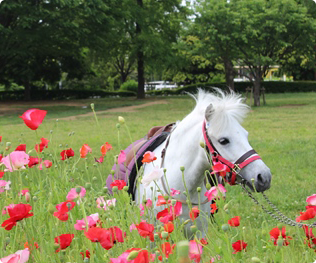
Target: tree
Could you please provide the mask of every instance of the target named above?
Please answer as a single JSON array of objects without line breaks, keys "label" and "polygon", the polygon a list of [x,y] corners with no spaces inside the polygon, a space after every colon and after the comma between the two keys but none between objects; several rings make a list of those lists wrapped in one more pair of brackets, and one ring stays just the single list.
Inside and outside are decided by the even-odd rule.
[{"label": "tree", "polygon": [[[201,19],[202,22],[208,22],[203,26],[210,26],[209,35],[210,44],[219,55],[223,54],[216,41],[216,35],[220,36],[221,43],[224,45],[226,40],[228,46],[233,48],[234,52],[230,53],[230,57],[241,64],[246,66],[250,72],[249,79],[254,84],[254,106],[260,106],[260,98],[261,82],[267,73],[270,65],[279,64],[284,57],[294,51],[304,50],[314,44],[315,34],[315,19],[308,12],[305,6],[296,2],[295,0],[237,0],[225,1],[211,0],[202,2]],[[214,15],[214,13],[223,12],[218,9],[228,9],[229,16],[222,16],[226,19],[230,19],[230,23],[222,20],[218,21],[222,17]],[[224,26],[220,27],[222,21]]]},{"label": "tree", "polygon": [[43,81],[53,83],[60,80],[62,72],[68,72],[68,78],[81,78],[89,69],[85,63],[85,54],[82,48],[93,46],[96,50],[100,47],[106,48],[105,42],[111,43],[112,28],[114,17],[118,17],[118,13],[119,1],[110,0],[106,1],[96,0],[86,1],[74,0],[56,1],[34,0],[5,0],[0,3],[0,83],[6,84],[14,82],[25,87],[25,98],[30,100],[30,89],[34,82],[39,81]]}]

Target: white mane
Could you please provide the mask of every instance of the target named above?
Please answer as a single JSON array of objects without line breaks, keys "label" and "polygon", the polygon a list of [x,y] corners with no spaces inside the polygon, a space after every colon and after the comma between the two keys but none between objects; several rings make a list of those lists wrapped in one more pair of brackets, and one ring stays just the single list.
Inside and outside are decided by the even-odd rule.
[{"label": "white mane", "polygon": [[214,93],[212,93],[199,89],[196,95],[189,94],[196,100],[196,105],[194,109],[190,114],[194,118],[205,118],[205,111],[208,106],[212,103],[213,109],[211,120],[212,125],[208,129],[210,133],[218,133],[222,131],[227,129],[234,119],[241,123],[249,111],[249,106],[243,103],[243,99],[241,95],[237,94],[232,91],[230,93],[226,93],[221,90],[217,88],[214,88]]}]

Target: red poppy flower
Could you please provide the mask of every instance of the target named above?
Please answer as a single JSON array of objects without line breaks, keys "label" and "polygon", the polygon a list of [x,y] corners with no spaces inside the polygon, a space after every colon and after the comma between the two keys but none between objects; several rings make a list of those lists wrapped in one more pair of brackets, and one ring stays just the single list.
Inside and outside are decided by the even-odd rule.
[{"label": "red poppy flower", "polygon": [[306,205],[306,210],[307,210],[311,208],[315,210],[316,212],[316,206],[314,205],[308,205],[307,207]]},{"label": "red poppy flower", "polygon": [[225,177],[227,172],[230,172],[230,168],[224,164],[220,163],[216,163],[213,167],[212,165],[212,174],[218,174],[223,177]]},{"label": "red poppy flower", "polygon": [[164,224],[164,230],[169,233],[172,233],[174,230],[174,224],[171,222],[167,222],[169,223]]},{"label": "red poppy flower", "polygon": [[42,122],[45,117],[48,111],[36,109],[30,109],[25,112],[24,112],[22,116],[20,116],[24,122],[30,129],[35,130],[37,129]]},{"label": "red poppy flower", "polygon": [[124,235],[123,235],[123,231],[118,227],[114,226],[115,227],[107,228],[107,231],[108,229],[111,233],[111,236],[113,243],[118,242],[122,242],[120,243],[124,242],[124,237],[122,237],[127,235],[126,234],[125,232]]},{"label": "red poppy flower", "polygon": [[69,245],[70,246],[71,243],[73,238],[74,238],[74,234],[63,234],[54,238],[55,242],[55,244],[59,244],[60,246],[56,251],[57,254],[60,250],[66,249]]},{"label": "red poppy flower", "polygon": [[170,221],[176,220],[174,219],[182,214],[182,203],[178,201],[177,201],[175,205],[165,209],[157,213],[157,214],[156,218],[163,223],[167,223]]},{"label": "red poppy flower", "polygon": [[33,244],[28,242],[28,241],[24,243],[24,248],[28,248],[30,250],[38,249],[39,247],[38,243],[37,242],[33,242]]},{"label": "red poppy flower", "polygon": [[149,151],[147,151],[143,156],[142,163],[149,163],[155,161],[157,158],[153,152]]},{"label": "red poppy flower", "polygon": [[[166,198],[165,200],[164,196],[160,195],[158,195],[158,199],[156,205],[156,206],[160,206],[165,205],[167,204]],[[171,203],[171,200],[168,200],[168,204],[172,204]]]},{"label": "red poppy flower", "polygon": [[208,244],[208,241],[204,238],[203,237],[200,241],[203,246]]},{"label": "red poppy flower", "polygon": [[60,153],[61,157],[62,157],[61,160],[65,160],[66,159],[74,156],[74,152],[71,147],[70,149],[64,150]]},{"label": "red poppy flower", "polygon": [[316,244],[316,239],[312,231],[313,229],[308,227],[307,225],[303,225],[303,227],[302,227],[304,231],[307,238],[308,246],[311,247],[315,246]]},{"label": "red poppy flower", "polygon": [[[170,254],[173,254],[174,249],[176,245],[176,244],[171,245],[169,242],[166,242],[161,245],[161,250],[165,257],[166,258],[168,258]],[[162,256],[159,256],[158,258],[161,262],[162,260]]]},{"label": "red poppy flower", "polygon": [[82,259],[89,258],[90,260],[90,252],[91,251],[87,250],[84,252],[80,252],[81,256],[82,254]]},{"label": "red poppy flower", "polygon": [[241,217],[238,216],[234,217],[229,220],[228,219],[228,224],[233,227],[238,227],[240,224],[240,218]]},{"label": "red poppy flower", "polygon": [[68,212],[73,209],[73,208],[76,204],[75,202],[69,201],[65,201],[67,202],[63,202],[57,205],[56,206],[57,211],[56,212],[55,211],[53,215],[59,219],[59,220],[63,221],[67,221],[68,219]]},{"label": "red poppy flower", "polygon": [[140,224],[136,225],[136,227],[140,235],[140,236],[145,237],[143,238],[149,237],[152,242],[154,241],[154,233],[153,235],[154,229],[154,225],[150,224],[146,222],[141,222]]},{"label": "red poppy flower", "polygon": [[314,208],[310,208],[305,211],[307,212],[300,212],[301,215],[300,216],[296,218],[296,222],[298,222],[308,220],[314,218],[316,216],[316,212]]},{"label": "red poppy flower", "polygon": [[118,188],[118,190],[122,190],[124,187],[125,185],[126,187],[126,182],[123,180],[116,180],[109,185],[113,188],[115,186],[119,187]]},{"label": "red poppy flower", "polygon": [[2,160],[3,156],[4,155],[0,154],[0,162]]},{"label": "red poppy flower", "polygon": [[[4,171],[0,171],[0,178],[2,178],[3,177],[5,172]],[[1,160],[0,159],[0,161],[1,161]]]},{"label": "red poppy flower", "polygon": [[199,215],[200,211],[198,207],[193,207],[190,212],[189,214],[192,221],[194,221]]},{"label": "red poppy flower", "polygon": [[40,144],[36,144],[35,147],[34,147],[37,153],[42,152],[44,148],[48,148],[48,146],[49,140],[45,139],[46,138],[41,138],[41,142]]},{"label": "red poppy flower", "polygon": [[93,242],[99,242],[104,249],[108,250],[112,248],[113,246],[114,245],[111,231],[108,230],[103,228],[95,227],[91,227],[93,228],[90,228],[84,233],[87,238]]},{"label": "red poppy flower", "polygon": [[29,158],[28,167],[30,168],[38,164],[42,161],[42,158],[34,157],[30,156]]},{"label": "red poppy flower", "polygon": [[26,152],[26,144],[21,144],[18,146],[17,147],[15,150],[16,151],[22,151]]},{"label": "red poppy flower", "polygon": [[136,258],[134,259],[134,263],[148,263],[153,261],[151,257],[151,256],[147,250],[141,250],[138,254]]},{"label": "red poppy flower", "polygon": [[100,150],[103,157],[105,156],[108,151],[112,150],[112,145],[107,142],[106,143],[102,145]]},{"label": "red poppy flower", "polygon": [[10,217],[10,218],[4,221],[1,226],[5,228],[6,230],[10,230],[15,226],[17,222],[29,217],[33,216],[34,214],[29,212],[32,210],[32,206],[28,204],[18,204],[13,207],[7,207],[7,211]]},{"label": "red poppy flower", "polygon": [[243,240],[239,240],[237,241],[232,244],[232,247],[234,250],[233,254],[236,254],[237,252],[241,252],[241,251],[246,249],[247,245],[248,244],[242,241]]},{"label": "red poppy flower", "polygon": [[287,246],[289,245],[289,241],[288,243],[287,239],[292,239],[292,238],[288,236],[287,237],[285,233],[286,229],[285,227],[282,227],[282,231],[277,227],[275,228],[273,228],[270,232],[270,237],[273,242],[274,240],[274,244],[276,247],[277,243],[277,242],[280,236],[284,241],[283,244],[283,246]]},{"label": "red poppy flower", "polygon": [[80,149],[80,156],[81,158],[85,158],[87,155],[87,154],[92,152],[92,150],[88,144],[84,144]]},{"label": "red poppy flower", "polygon": [[218,209],[215,202],[210,205],[211,209],[211,212],[210,210],[211,214],[212,214],[216,213],[218,210]]},{"label": "red poppy flower", "polygon": [[2,136],[0,136],[0,143],[2,140]]}]

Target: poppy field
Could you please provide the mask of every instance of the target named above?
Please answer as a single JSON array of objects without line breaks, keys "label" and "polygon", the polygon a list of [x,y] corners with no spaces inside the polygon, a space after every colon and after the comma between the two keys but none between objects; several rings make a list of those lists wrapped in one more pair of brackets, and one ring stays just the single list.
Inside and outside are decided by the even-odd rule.
[{"label": "poppy field", "polygon": [[[184,196],[175,189],[171,189],[171,196],[160,194],[142,204],[137,204],[131,200],[124,182],[113,181],[113,196],[105,186],[113,164],[125,161],[124,150],[130,143],[144,136],[152,126],[163,125],[182,119],[194,106],[194,101],[186,96],[162,98],[167,104],[157,104],[139,109],[135,112],[97,113],[76,119],[56,119],[53,107],[22,110],[13,124],[2,125],[0,129],[0,210],[0,262],[106,262],[110,263],[173,262],[315,262],[316,239],[311,228],[289,226],[274,220],[250,199],[239,186],[221,185],[208,191],[206,197],[209,201],[209,211],[201,211],[198,206],[193,206],[185,222],[177,217],[183,212],[177,198]],[[314,167],[316,156],[316,94],[312,93],[267,95],[268,106],[252,109],[242,126],[249,132],[249,141],[272,171],[272,186],[266,193],[272,202],[285,214],[297,222],[312,224],[316,219],[316,187]],[[199,217],[207,217],[210,225],[204,236],[194,224]],[[143,162],[155,164],[155,156],[150,151],[144,155]],[[189,225],[194,235],[188,238],[184,233],[184,228]],[[153,210],[152,203],[158,203],[162,210],[158,213]],[[261,203],[265,204],[260,193],[254,193]],[[98,100],[92,106],[91,111],[98,108]],[[149,183],[145,174],[143,184]],[[124,99],[116,99],[120,104]],[[209,218],[208,212],[215,214]]]}]

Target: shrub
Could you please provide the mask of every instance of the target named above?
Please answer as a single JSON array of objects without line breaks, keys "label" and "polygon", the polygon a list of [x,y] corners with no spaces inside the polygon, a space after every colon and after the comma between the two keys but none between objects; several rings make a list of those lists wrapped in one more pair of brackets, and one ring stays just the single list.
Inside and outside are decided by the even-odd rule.
[{"label": "shrub", "polygon": [[137,82],[134,80],[130,80],[125,82],[121,85],[120,90],[123,91],[128,91],[137,92],[138,88],[138,82]]}]

